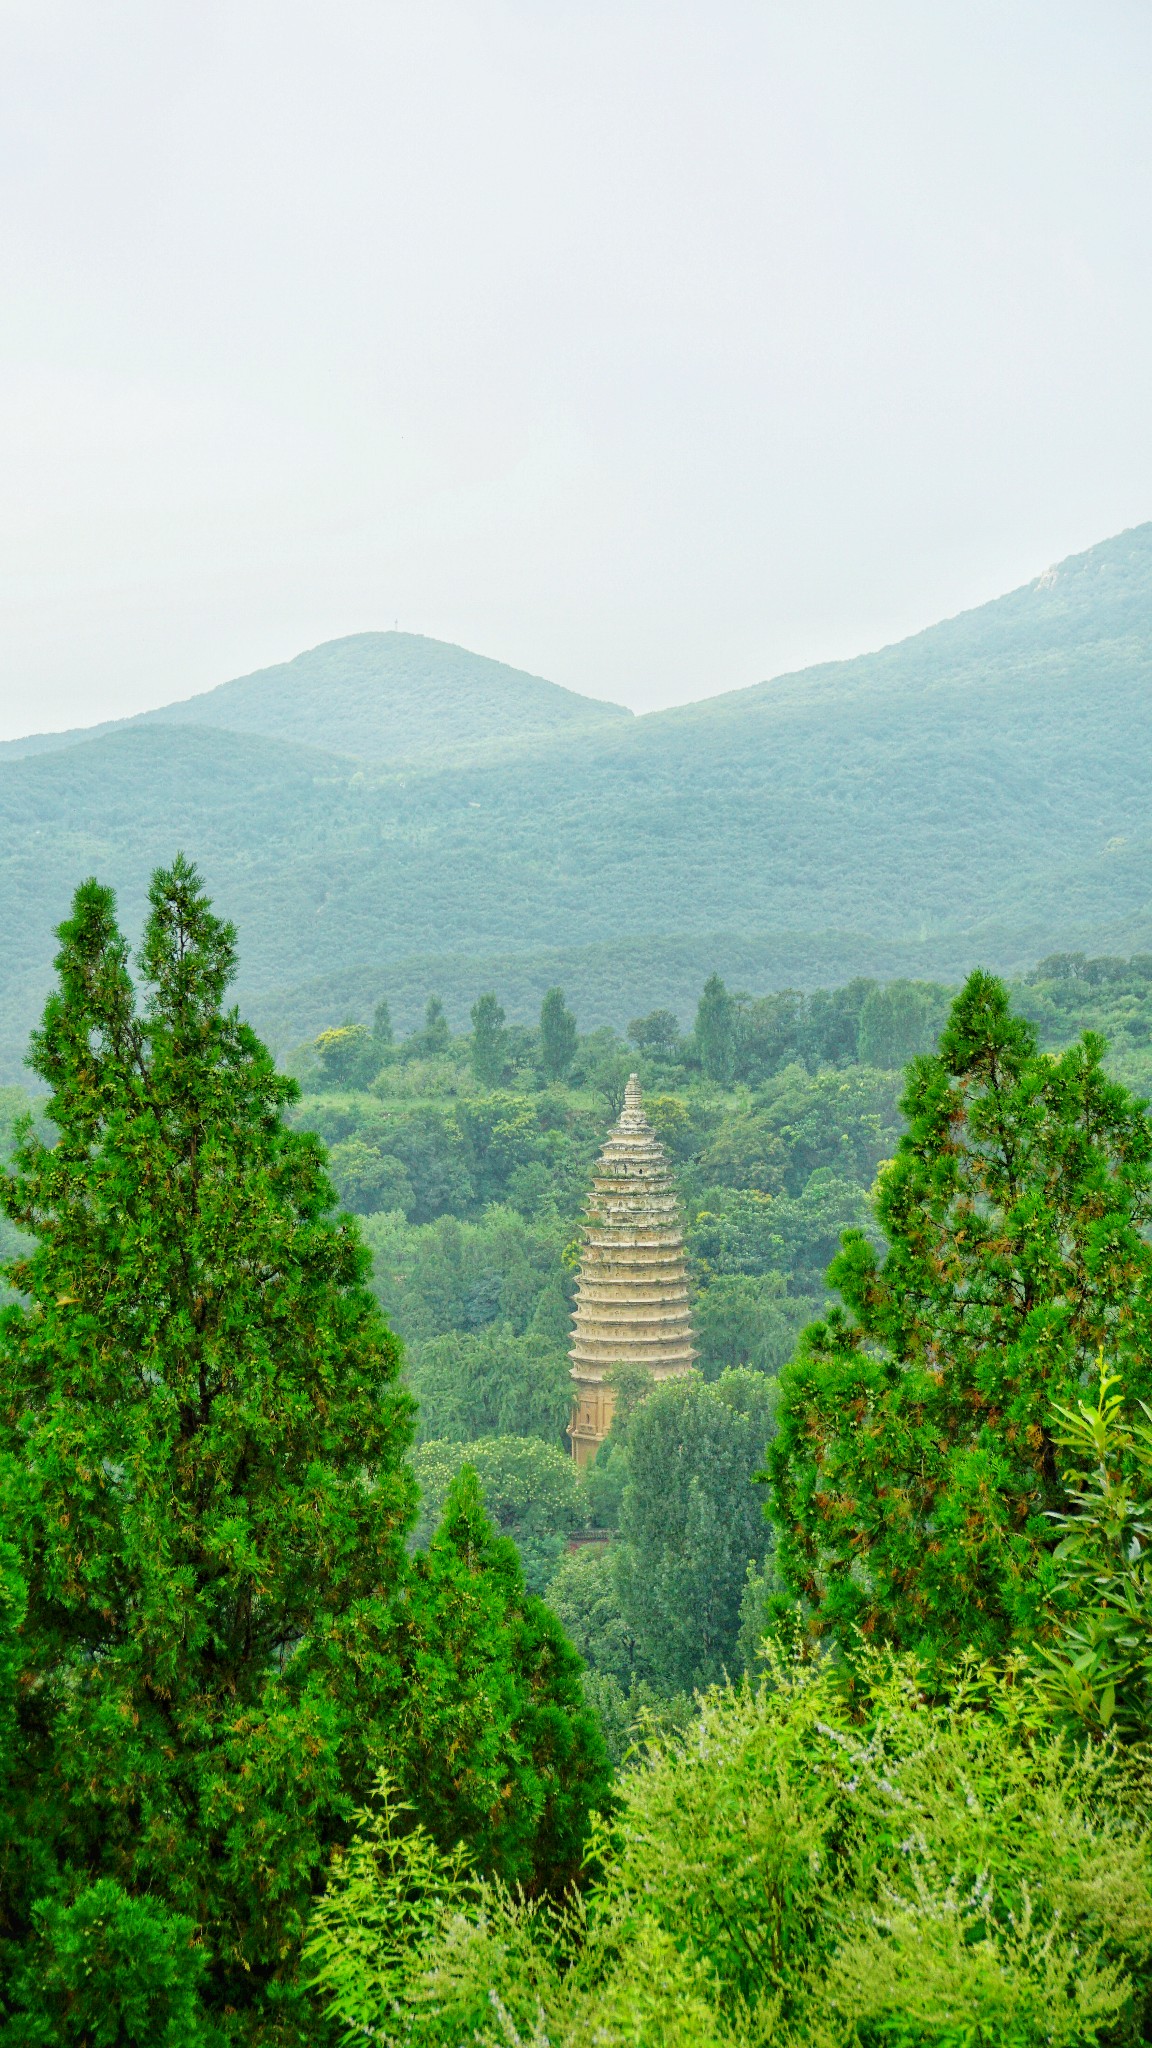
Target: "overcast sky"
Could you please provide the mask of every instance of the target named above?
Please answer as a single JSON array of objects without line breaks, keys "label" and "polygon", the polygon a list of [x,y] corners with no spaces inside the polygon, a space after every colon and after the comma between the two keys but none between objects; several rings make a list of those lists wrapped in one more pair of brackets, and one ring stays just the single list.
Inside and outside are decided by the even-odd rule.
[{"label": "overcast sky", "polygon": [[91,721],[171,700],[343,633],[400,623],[642,709],[689,699],[885,641],[1028,579],[1052,560],[1152,515],[1152,12],[1147,0],[703,0],[7,0],[0,0],[0,723],[4,735]]}]

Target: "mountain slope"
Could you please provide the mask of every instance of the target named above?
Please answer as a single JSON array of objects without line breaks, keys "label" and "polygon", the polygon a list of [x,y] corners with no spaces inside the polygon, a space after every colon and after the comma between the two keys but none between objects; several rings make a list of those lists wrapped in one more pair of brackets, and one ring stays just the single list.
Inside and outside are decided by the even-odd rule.
[{"label": "mountain slope", "polygon": [[566,728],[561,736],[408,767],[403,775],[283,741],[148,721],[52,754],[0,763],[0,1044],[10,1066],[48,975],[50,936],[76,877],[94,868],[122,889],[129,922],[138,917],[149,868],[181,847],[199,861],[220,905],[241,927],[242,995],[256,1015],[301,1015],[279,992],[325,981],[342,1007],[355,987],[386,993],[398,963],[438,960],[455,988],[451,956],[516,958],[603,948],[624,961],[633,941],[651,968],[619,971],[624,1020],[643,1006],[644,976],[664,990],[682,943],[728,933],[788,979],[805,958],[824,981],[876,958],[934,961],[954,972],[975,957],[1009,968],[1071,943],[1122,950],[1152,946],[1152,524],[1090,550],[1023,589],[889,649],[673,712]]},{"label": "mountain slope", "polygon": [[258,735],[394,764],[425,756],[538,740],[582,726],[631,720],[627,708],[585,696],[444,642],[396,632],[358,634],[323,644],[285,663],[233,680],[191,698],[134,717],[87,729],[11,742],[2,750],[10,759],[53,750],[139,726],[176,725]]}]

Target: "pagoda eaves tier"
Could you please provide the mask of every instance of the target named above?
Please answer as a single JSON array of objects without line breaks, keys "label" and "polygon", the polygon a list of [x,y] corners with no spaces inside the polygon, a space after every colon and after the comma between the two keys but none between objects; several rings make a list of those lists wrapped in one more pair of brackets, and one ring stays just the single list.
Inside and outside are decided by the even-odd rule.
[{"label": "pagoda eaves tier", "polygon": [[589,1199],[571,1348],[574,1411],[569,1433],[576,1462],[586,1464],[609,1432],[615,1401],[613,1383],[621,1367],[642,1368],[658,1381],[689,1372],[694,1359],[685,1255],[676,1193],[667,1157],[643,1111],[637,1075],[627,1083],[623,1110],[599,1157]]}]

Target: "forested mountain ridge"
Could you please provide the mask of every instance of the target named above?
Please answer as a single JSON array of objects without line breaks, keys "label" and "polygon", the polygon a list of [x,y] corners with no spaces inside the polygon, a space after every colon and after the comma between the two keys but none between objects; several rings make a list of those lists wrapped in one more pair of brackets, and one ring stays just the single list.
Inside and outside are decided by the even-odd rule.
[{"label": "forested mountain ridge", "polygon": [[[50,939],[75,873],[95,869],[121,892],[127,924],[138,922],[148,870],[179,845],[201,864],[220,905],[244,931],[240,992],[258,1022],[283,1014],[283,991],[310,984],[309,1017],[325,1009],[323,986],[387,993],[398,963],[417,961],[429,987],[458,981],[455,959],[508,961],[562,948],[621,963],[655,960],[659,987],[620,978],[620,1021],[667,998],[670,955],[692,941],[691,982],[700,985],[694,946],[722,932],[767,942],[765,980],[824,982],[875,969],[955,975],[974,959],[1012,970],[1062,946],[1129,952],[1152,944],[1149,687],[1152,677],[1152,523],[1074,557],[1020,590],[890,648],[678,710],[632,719],[601,706],[599,724],[573,718],[549,740],[529,737],[404,766],[332,752],[339,726],[333,691],[323,752],[293,740],[150,720],[31,758],[0,760],[0,869],[5,937],[0,1022],[5,1067],[13,1072],[49,976]],[[250,716],[272,718],[275,701],[261,682]],[[524,975],[527,1004],[537,1001],[536,974]]]},{"label": "forested mountain ridge", "polygon": [[1152,525],[1149,521],[1052,566],[1017,590],[863,656],[813,667],[663,714],[669,721],[692,722],[703,712],[711,724],[725,712],[738,716],[804,706],[814,699],[914,691],[979,693],[982,686],[1027,679],[1049,664],[1053,682],[1067,675],[1070,659],[1078,648],[1111,662],[1147,660],[1152,572]]},{"label": "forested mountain ridge", "polygon": [[631,718],[625,707],[587,697],[467,650],[423,636],[397,632],[367,632],[327,642],[288,661],[227,682],[185,700],[93,728],[8,742],[0,751],[11,758],[50,751],[141,726],[176,725],[258,735],[394,765],[423,756],[530,739],[542,739],[575,726]]}]

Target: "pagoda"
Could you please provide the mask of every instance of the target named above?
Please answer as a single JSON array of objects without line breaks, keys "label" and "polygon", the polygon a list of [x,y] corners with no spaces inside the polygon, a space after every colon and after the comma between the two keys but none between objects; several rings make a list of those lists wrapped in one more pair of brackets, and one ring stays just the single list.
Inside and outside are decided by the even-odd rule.
[{"label": "pagoda", "polygon": [[677,1198],[668,1159],[643,1111],[638,1078],[634,1073],[627,1082],[623,1111],[600,1153],[589,1199],[571,1347],[574,1405],[569,1434],[576,1463],[586,1465],[609,1432],[615,1401],[613,1381],[620,1366],[644,1368],[656,1382],[687,1373],[694,1360],[685,1256]]}]

